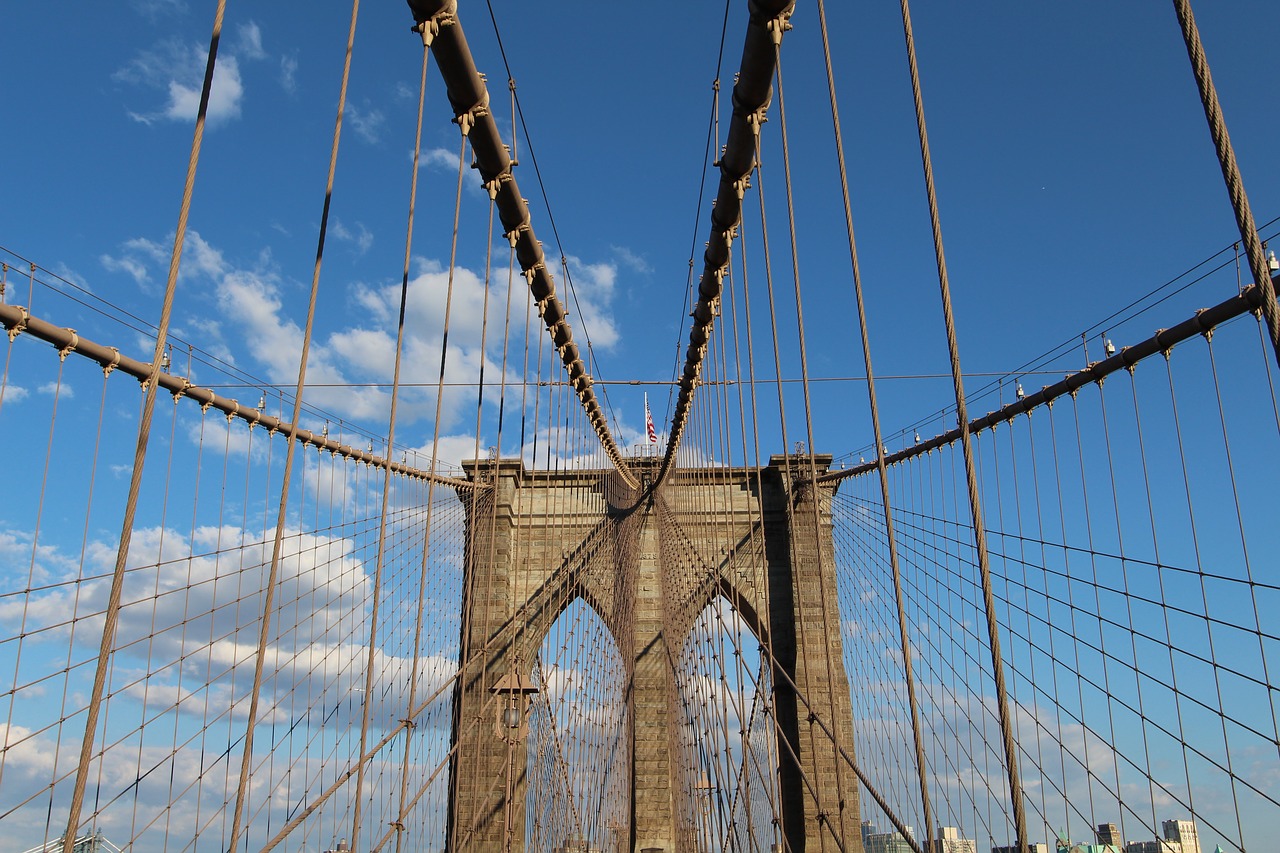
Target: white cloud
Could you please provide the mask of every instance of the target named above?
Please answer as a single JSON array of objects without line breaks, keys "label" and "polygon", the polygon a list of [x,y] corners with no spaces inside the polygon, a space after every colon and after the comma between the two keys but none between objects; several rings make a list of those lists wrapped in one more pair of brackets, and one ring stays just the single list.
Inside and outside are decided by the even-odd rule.
[{"label": "white cloud", "polygon": [[[103,254],[98,258],[104,268],[112,272],[122,272],[130,276],[145,291],[153,290],[153,284],[164,280],[167,276],[173,237],[171,233],[164,245],[146,238],[134,238],[122,244],[118,255]],[[226,264],[220,252],[212,247],[194,230],[187,230],[179,276],[181,281],[197,275],[216,276],[225,270]]]},{"label": "white cloud", "polygon": [[436,460],[436,473],[460,474],[462,470],[461,461],[487,457],[489,449],[481,435],[478,454],[476,448],[477,444],[474,434],[441,435],[434,446],[429,439],[421,446],[410,450],[408,462],[423,470],[430,470],[433,454]]},{"label": "white cloud", "polygon": [[429,167],[435,167],[451,173],[456,173],[459,167],[459,157],[457,152],[444,148],[438,147],[424,150],[421,156],[422,163]]},{"label": "white cloud", "polygon": [[[243,730],[257,648],[263,588],[271,558],[272,536],[235,527],[204,525],[185,534],[156,527],[136,529],[129,556],[96,776],[103,810],[90,818],[107,836],[145,853],[160,849],[160,839],[145,829],[169,811],[179,826],[193,826],[197,807],[214,816],[234,799],[235,778],[226,769],[240,760],[234,748],[217,755],[206,751],[211,742]],[[457,667],[442,651],[457,638],[457,626],[440,619],[429,628],[417,669],[401,643],[371,650],[367,642],[372,565],[364,565],[369,543],[292,529],[286,530],[260,705],[262,753],[279,751],[280,758],[257,763],[251,796],[263,798],[251,817],[260,832],[278,823],[291,798],[265,797],[265,792],[284,789],[314,798],[333,778],[322,771],[333,739],[359,726],[367,665],[372,664],[375,689],[369,696],[373,732],[385,731],[405,715],[411,682],[420,702],[447,684]],[[96,650],[115,557],[112,542],[91,541],[83,571],[63,559],[35,578],[45,588],[0,598],[0,623],[7,632],[25,626],[24,664],[38,665],[43,656],[54,673],[72,643],[79,659]],[[74,765],[79,741],[74,714],[62,724],[50,717],[38,693],[49,686],[23,687],[15,694],[9,722],[0,722],[6,777],[0,800],[7,826],[39,840],[49,810],[65,812],[70,786],[47,786]],[[445,757],[447,740],[436,736],[447,723],[451,693],[445,689],[418,721],[439,745],[420,757],[433,764]],[[64,709],[83,707],[93,667],[80,665],[65,674]],[[0,530],[0,554],[9,562],[30,560],[31,537]],[[435,595],[460,596],[460,569],[431,563]],[[419,577],[420,556],[392,557],[386,572]],[[339,794],[325,809],[340,814],[350,805]],[[134,738],[120,737],[141,718],[149,722]],[[127,794],[127,806],[113,810],[109,804]],[[412,537],[412,524],[397,532]]]},{"label": "white cloud", "polygon": [[42,385],[37,389],[40,393],[48,395],[57,395],[59,399],[70,399],[74,398],[74,392],[72,386],[65,382],[60,383],[56,382],[49,382]]},{"label": "white cloud", "polygon": [[[130,117],[147,124],[160,120],[193,122],[197,114],[208,51],[199,46],[171,40],[160,43],[151,50],[140,52],[112,76],[116,81],[163,91],[168,95],[165,103],[157,109],[146,111],[129,111]],[[207,115],[211,125],[239,117],[244,90],[236,55],[219,56],[215,70]]]},{"label": "white cloud", "polygon": [[[571,315],[570,321],[576,333],[583,337],[582,345],[585,350],[585,340],[588,336],[593,346],[609,350],[619,341],[619,334],[610,311],[610,307],[615,293],[617,277],[617,265],[612,263],[588,264],[573,256],[568,256],[568,266],[577,298],[576,302],[566,283],[559,298]],[[580,315],[576,320],[572,315],[580,311]]]},{"label": "white cloud", "polygon": [[329,230],[335,239],[353,244],[359,254],[363,255],[371,248],[373,241],[373,235],[362,222],[356,221],[354,233],[335,217]]},{"label": "white cloud", "polygon": [[355,132],[369,143],[374,144],[379,143],[382,128],[385,122],[385,116],[380,110],[371,107],[366,100],[364,106],[358,106],[354,104],[348,104],[346,108],[346,120]]},{"label": "white cloud", "polygon": [[636,272],[643,274],[648,274],[652,272],[652,268],[642,256],[636,254],[626,247],[618,246],[610,246],[611,249],[615,256],[626,266]]},{"label": "white cloud", "polygon": [[146,265],[136,258],[125,255],[118,258],[104,253],[99,260],[103,267],[111,272],[123,272],[131,276],[140,287],[150,283]]},{"label": "white cloud", "polygon": [[[58,262],[51,270],[58,278],[84,291],[91,291],[86,279],[79,273],[62,262]],[[58,282],[53,284],[63,290],[62,285]]]},{"label": "white cloud", "polygon": [[296,76],[298,68],[298,61],[296,55],[285,55],[280,57],[280,68],[279,79],[281,87],[289,94],[296,92],[297,86]]},{"label": "white cloud", "polygon": [[[487,288],[482,274],[459,266],[452,275],[452,298],[448,299],[450,272],[438,262],[416,258],[409,282],[399,419],[404,426],[434,417],[447,301],[450,325],[440,432],[454,436],[458,427],[473,429],[476,400],[475,383],[483,364],[487,399],[497,399],[504,343],[495,321],[506,312],[508,299],[506,275],[494,276]],[[218,313],[184,321],[190,330],[199,331],[197,345],[245,366],[256,360],[267,383],[295,383],[302,343],[301,301],[286,304],[296,291],[287,288],[265,252],[252,266],[239,266],[193,230],[187,236],[182,269],[182,279],[200,283],[200,291],[211,294]],[[401,290],[400,282],[355,283],[348,286],[348,302],[341,326],[329,332],[318,331],[309,353],[306,402],[355,421],[383,425],[389,409],[391,377]],[[571,258],[582,316],[571,318],[578,339],[585,346],[582,325],[585,319],[596,347],[611,347],[619,337],[609,308],[616,288],[613,264],[586,264]],[[118,256],[103,259],[104,265],[128,272],[140,281],[157,279],[169,260],[161,245],[143,238],[124,243]],[[335,220],[331,230],[336,239],[349,241],[360,251],[371,246],[373,235],[359,221],[352,227]],[[523,336],[524,318],[512,318],[512,336]],[[452,464],[471,455],[450,452],[441,457]],[[524,312],[525,300],[512,298],[512,311]],[[546,335],[535,317],[529,334]],[[516,294],[524,294],[524,280],[516,277]],[[560,298],[575,312],[563,285]],[[577,448],[591,443],[573,441],[559,446]],[[514,339],[505,345],[510,352],[522,342]],[[405,440],[420,441],[422,436],[408,433]],[[484,329],[486,309],[490,320],[487,333]]]},{"label": "white cloud", "polygon": [[238,26],[235,54],[247,60],[258,60],[265,59],[268,54],[263,50],[260,25],[253,21],[249,22]]},{"label": "white cloud", "polygon": [[187,7],[185,0],[131,0],[131,5],[141,15],[154,22],[163,15],[184,12]]},{"label": "white cloud", "polygon": [[0,398],[5,402],[17,403],[29,396],[28,390],[21,386],[5,384],[0,390]]},{"label": "white cloud", "polygon": [[[455,185],[460,162],[458,152],[438,147],[424,150],[421,155],[420,161],[427,169],[454,176]],[[477,197],[487,197],[487,192],[484,188],[479,171],[472,169],[465,169],[463,179],[464,185],[468,191]]]}]

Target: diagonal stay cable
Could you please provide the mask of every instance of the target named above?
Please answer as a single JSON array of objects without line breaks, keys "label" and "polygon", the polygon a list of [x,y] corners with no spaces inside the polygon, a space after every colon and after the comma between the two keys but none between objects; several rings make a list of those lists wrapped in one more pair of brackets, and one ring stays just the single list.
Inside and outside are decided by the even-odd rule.
[{"label": "diagonal stay cable", "polygon": [[84,734],[63,843],[63,853],[73,853],[88,780],[93,750],[119,614],[125,572],[158,389],[155,380],[160,371],[170,321],[204,131],[225,8],[225,0],[219,0],[216,9],[174,241],[153,356],[138,431],[130,485],[126,502],[112,581],[91,693],[87,706]]}]

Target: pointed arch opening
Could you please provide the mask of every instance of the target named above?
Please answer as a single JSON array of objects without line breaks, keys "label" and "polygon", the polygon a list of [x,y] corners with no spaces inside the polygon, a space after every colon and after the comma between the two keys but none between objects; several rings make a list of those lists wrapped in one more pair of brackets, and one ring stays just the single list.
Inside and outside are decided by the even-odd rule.
[{"label": "pointed arch opening", "polygon": [[778,782],[779,745],[774,707],[770,654],[754,628],[754,614],[741,611],[727,595],[715,595],[696,618],[672,662],[676,676],[671,712],[673,721],[673,770],[678,794],[677,821],[683,849],[710,850],[768,850],[782,844]]},{"label": "pointed arch opening", "polygon": [[629,828],[630,788],[630,757],[628,696],[629,672],[612,631],[589,601],[579,595],[570,600],[547,631],[532,663],[531,681],[539,690],[530,706],[527,746],[526,851],[615,850]]}]

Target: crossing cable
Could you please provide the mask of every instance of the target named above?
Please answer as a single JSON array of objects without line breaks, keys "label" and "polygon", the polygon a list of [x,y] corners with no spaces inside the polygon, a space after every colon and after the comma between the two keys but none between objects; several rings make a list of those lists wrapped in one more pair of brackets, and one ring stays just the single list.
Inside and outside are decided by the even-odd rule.
[{"label": "crossing cable", "polygon": [[[826,737],[832,741],[837,754],[837,760],[843,760],[855,774],[875,802],[915,853],[923,853],[922,849],[897,815],[883,795],[853,757],[841,746],[834,730],[823,721],[781,661],[773,657],[772,652],[763,649],[771,672],[781,675]],[[660,493],[656,503],[664,518],[664,523],[688,543],[689,537]],[[816,783],[808,778],[800,767],[800,761],[789,742],[779,731],[778,740],[787,746],[790,759],[796,763],[802,781],[813,797],[817,799]],[[687,553],[701,563],[702,572],[709,577],[719,577],[716,568],[706,563],[693,547],[688,547]],[[822,822],[839,848],[845,849],[844,841],[836,833],[836,829],[830,819]],[[779,726],[775,717],[775,727]]]},{"label": "crossing cable", "polygon": [[[772,259],[769,245],[763,171],[758,125],[755,136],[755,171],[758,178],[757,199],[759,203],[761,238],[769,312],[771,350],[773,358],[778,404],[779,427],[783,446],[787,448],[789,441],[787,431],[783,389],[778,379],[782,376],[780,339],[778,332],[778,313],[773,285]],[[796,518],[794,512],[800,502],[801,490],[807,489],[811,501],[821,501],[819,487],[815,486],[816,477],[811,475],[803,484],[792,467],[792,454],[784,452],[782,471],[789,493],[784,508],[789,529],[795,530]],[[800,661],[806,686],[813,680],[810,674],[808,619],[798,621],[799,633]],[[827,670],[827,685],[831,711],[835,708],[829,650],[824,648],[824,660]],[[787,545],[792,566],[800,565],[797,536],[789,532]],[[815,796],[815,805],[819,822],[830,826],[819,789]],[[811,755],[818,756],[814,730],[815,715],[809,719],[807,729]],[[826,619],[825,583],[819,570],[821,608]],[[837,796],[843,794],[838,758],[833,755],[837,779]],[[820,526],[815,526],[814,534],[820,569],[821,553]],[[839,808],[841,828],[837,836],[843,840],[843,808]],[[825,851],[825,836],[821,836],[823,847]],[[775,49],[775,61],[779,54]]]},{"label": "crossing cable", "polygon": [[609,429],[608,421],[592,388],[593,381],[582,360],[563,306],[556,296],[555,285],[542,248],[532,228],[529,210],[512,172],[512,162],[490,110],[488,90],[475,65],[456,11],[456,0],[408,0],[423,42],[436,57],[457,122],[470,141],[475,163],[486,189],[496,193],[495,200],[506,237],[514,249],[544,324],[604,450],[629,486],[637,485]]},{"label": "crossing cable", "polygon": [[[286,437],[286,457],[282,479],[270,566],[263,595],[263,606],[249,709],[246,726],[242,759],[228,850],[237,851],[251,769],[254,736],[268,641],[284,536],[294,459],[297,448],[297,434],[291,431]],[[292,423],[297,424],[300,420],[308,357],[313,333],[316,305],[344,113],[354,41],[358,20],[359,0],[353,0],[336,116],[314,265],[293,404]],[[390,458],[392,445],[389,438],[386,452]],[[387,478],[392,475],[388,467]]]},{"label": "crossing cable", "polygon": [[[1158,353],[1164,353],[1186,340],[1209,332],[1218,326],[1247,313],[1261,311],[1265,297],[1259,286],[1251,284],[1239,293],[1209,308],[1199,310],[1190,318],[1172,327],[1158,330],[1150,337],[1134,345],[1123,347],[1115,354],[1091,364],[1059,381],[968,422],[968,433],[974,435],[1070,394],[1087,384],[1096,383],[1121,370],[1127,370],[1140,361]],[[888,465],[896,465],[957,441],[961,436],[961,426],[957,427],[899,451],[888,454],[885,460]],[[818,482],[829,483],[863,475],[876,470],[876,462],[871,462],[819,475]]]},{"label": "crossing cable", "polygon": [[218,0],[214,20],[178,219],[154,351],[140,419],[133,465],[102,634],[93,683],[87,707],[83,740],[68,815],[67,829],[63,842],[63,853],[73,853],[85,794],[101,705],[119,614],[125,571],[148,446],[158,387],[155,380],[160,372],[176,289],[179,269],[210,96],[226,1]]},{"label": "crossing cable", "polygon": [[[820,515],[821,491],[815,482],[817,478],[811,398],[808,380],[807,353],[802,306],[796,220],[787,126],[780,46],[780,39],[775,39],[775,72],[777,84],[783,169],[792,265],[792,277],[795,303],[807,445],[807,477],[811,492],[811,511],[818,576],[819,605],[822,611],[823,631],[827,636],[840,633],[837,625],[834,630],[830,623],[831,611],[828,605],[827,573],[823,571],[822,525]],[[835,714],[837,689],[831,654],[828,650],[824,655],[828,691],[833,710],[833,724],[839,719]],[[843,797],[838,800],[838,819],[841,838],[846,833]],[[834,763],[837,791],[844,792],[840,763],[837,759]],[[779,399],[781,403],[783,389],[779,386]],[[759,194],[763,202],[763,188]],[[760,159],[757,154],[757,169]],[[868,371],[869,381],[872,374]]]},{"label": "crossing cable", "polygon": [[1242,177],[1213,80],[1190,0],[1172,0],[1175,8],[1221,169],[1254,280],[1262,289],[1261,311],[1266,320],[1276,360],[1280,365],[1280,309],[1262,244],[1245,189]]},{"label": "crossing cable", "polygon": [[[422,129],[428,66],[431,53],[423,44],[415,137],[411,172],[404,255],[388,427],[386,443],[389,450],[394,445],[399,397],[399,384],[402,364],[414,219],[418,184]],[[371,702],[377,646],[377,623],[381,598],[387,510],[391,492],[391,472],[387,471],[384,478],[373,585],[369,635],[359,753],[365,752],[370,722]],[[460,142],[459,166],[452,233],[452,243],[443,326],[446,344],[454,278],[467,140],[465,125]],[[359,845],[363,801],[364,764],[357,771],[351,838]]]},{"label": "crossing cable", "polygon": [[980,570],[1001,731],[1004,743],[1004,755],[1017,844],[1022,851],[1027,850],[1028,841],[1021,780],[1019,776],[1003,664],[982,509],[964,391],[956,331],[942,237],[914,38],[908,0],[901,0],[902,19],[911,80],[926,192],[931,222],[949,356],[952,368],[956,407],[975,542]]},{"label": "crossing cable", "polygon": [[[757,494],[764,494],[759,429],[757,379],[755,367],[753,327],[751,321],[751,302],[747,259],[747,230],[744,226],[741,230],[741,245],[740,260],[742,283],[743,324],[745,328],[752,448],[752,458],[748,460],[745,437],[746,417],[741,418],[743,433],[743,466],[751,468],[753,484]],[[730,273],[729,305],[734,318],[735,377],[740,383],[741,374],[737,316],[733,306],[732,265]],[[760,552],[762,562],[766,559],[768,540],[763,521],[763,507],[757,503],[757,516],[759,523]],[[762,593],[766,612],[772,612],[772,590],[766,576]],[[776,801],[781,802],[781,780],[774,773],[774,793]],[[773,655],[773,633],[768,631],[764,644],[771,659]],[[788,844],[785,825],[780,821],[776,833]],[[739,383],[739,410],[744,404],[742,387]],[[776,705],[771,704],[771,708],[776,714]]]},{"label": "crossing cable", "polygon": [[838,169],[841,186],[853,286],[857,311],[875,449],[875,462],[880,483],[885,525],[885,535],[893,581],[899,626],[904,675],[907,689],[926,839],[934,839],[932,811],[925,773],[925,759],[912,656],[908,634],[901,576],[891,508],[888,476],[870,347],[867,317],[856,244],[845,155],[839,116],[824,0],[816,0],[832,117]]},{"label": "crossing cable", "polygon": [[[462,188],[465,151],[465,138],[459,158],[459,173],[445,313],[443,320],[440,362],[437,384],[431,451],[430,471],[434,473],[438,461],[445,378],[447,365],[450,313]],[[428,483],[427,508],[413,642],[413,655],[406,710],[413,707],[417,689],[418,672],[429,567],[429,545],[432,540],[432,510],[435,485],[433,481]],[[480,345],[479,382],[477,386],[477,405],[473,453],[478,476],[480,468],[479,453],[480,430],[483,411],[483,382],[489,306],[489,279],[492,257],[493,202],[491,192],[486,233],[486,248],[484,291]],[[396,853],[402,853],[405,836],[403,825],[408,813],[406,802],[408,795],[412,738],[414,727],[412,723],[406,728],[397,813],[393,826],[396,830]],[[473,489],[470,496],[471,506],[470,517],[474,526],[483,523],[479,510],[481,490]],[[471,560],[474,564],[475,536],[468,536],[465,551],[472,551]],[[496,509],[496,483],[489,491],[490,504]],[[492,560],[492,535],[490,541],[490,564]],[[406,281],[407,277],[408,250],[406,246]]]},{"label": "crossing cable", "polygon": [[[322,433],[300,428],[297,424],[216,393],[209,386],[192,384],[186,377],[161,370],[154,383],[178,398],[189,398],[205,409],[212,408],[251,426],[260,426],[269,433],[279,433],[325,452],[379,469],[388,468],[398,475],[421,480],[430,480],[455,489],[471,490],[477,487],[474,481],[427,472],[405,462],[395,462],[387,455],[376,454]],[[71,348],[72,353],[96,362],[109,374],[117,370],[145,382],[150,381],[150,365],[120,353],[118,349],[87,339],[70,329],[61,327],[28,313],[24,307],[0,305],[0,325],[14,336],[25,333],[51,344],[59,350]]]},{"label": "crossing cable", "polygon": [[[510,150],[512,166],[519,165],[516,145],[518,138],[517,121],[525,136],[535,177],[556,245],[561,249],[561,261],[566,283],[575,307],[583,321],[581,328],[586,342],[590,366],[599,369],[583,312],[579,303],[569,270],[567,259],[563,252],[564,244],[560,237],[551,206],[550,197],[544,184],[531,138],[516,91],[516,83],[506,53],[496,15],[493,8],[492,0],[485,0],[501,59],[506,72],[512,110],[512,144]],[[602,388],[602,399],[617,424],[617,419],[608,396],[607,388]]]},{"label": "crossing cable", "polygon": [[718,306],[730,248],[740,222],[742,201],[755,161],[755,141],[771,100],[771,82],[776,61],[775,38],[780,40],[794,6],[794,0],[755,0],[750,5],[750,16],[738,78],[733,90],[733,109],[724,150],[720,160],[721,179],[711,217],[711,231],[704,257],[704,266],[699,285],[699,298],[694,310],[684,368],[663,461],[654,483],[659,485],[666,477],[673,464],[689,415]]}]

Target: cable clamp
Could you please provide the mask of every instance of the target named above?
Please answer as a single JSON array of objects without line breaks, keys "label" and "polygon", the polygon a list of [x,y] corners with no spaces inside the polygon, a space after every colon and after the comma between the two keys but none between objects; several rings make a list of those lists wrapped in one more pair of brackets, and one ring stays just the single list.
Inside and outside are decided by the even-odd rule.
[{"label": "cable clamp", "polygon": [[788,8],[783,10],[778,16],[768,21],[766,25],[775,46],[780,46],[784,34],[792,29],[792,25],[790,19],[792,9]]},{"label": "cable clamp", "polygon": [[178,400],[186,396],[187,389],[191,387],[191,383],[184,377],[182,379],[182,385],[177,389],[171,392],[176,406]]},{"label": "cable clamp", "polygon": [[447,0],[440,10],[418,23],[411,29],[421,34],[423,45],[427,48],[431,47],[435,38],[439,33],[442,27],[456,24],[456,0]]},{"label": "cable clamp", "polygon": [[109,347],[113,355],[112,359],[107,363],[102,365],[104,378],[108,377],[116,368],[120,362],[121,356],[119,350],[114,347]]},{"label": "cable clamp", "polygon": [[454,122],[458,124],[464,137],[468,135],[470,130],[476,123],[479,118],[489,115],[489,98],[487,90],[483,90],[481,100],[469,109],[455,116]]},{"label": "cable clamp", "polygon": [[759,108],[746,115],[745,119],[752,130],[755,136],[759,136],[762,125],[768,121],[767,113],[770,101],[766,100]]},{"label": "cable clamp", "polygon": [[511,180],[512,176],[508,170],[500,173],[490,180],[484,183],[483,186],[492,201],[495,201],[503,183]]},{"label": "cable clamp", "polygon": [[531,287],[540,270],[545,270],[545,263],[539,262],[521,271],[527,283]]},{"label": "cable clamp", "polygon": [[521,224],[509,231],[504,233],[504,236],[507,240],[510,246],[514,249],[518,242],[521,233],[530,230],[530,225],[527,218]]},{"label": "cable clamp", "polygon": [[79,341],[78,336],[75,330],[69,328],[65,330],[70,333],[70,339],[66,345],[58,351],[59,359],[64,362],[66,357],[77,349]]},{"label": "cable clamp", "polygon": [[233,421],[234,417],[239,414],[240,408],[237,400],[230,400],[231,410],[226,412],[226,419],[229,425]]},{"label": "cable clamp", "polygon": [[7,330],[8,338],[11,344],[15,340],[18,335],[25,331],[30,316],[26,308],[18,307],[21,316],[19,320]]},{"label": "cable clamp", "polygon": [[733,182],[733,186],[740,202],[744,197],[746,192],[751,186],[750,176],[751,172],[748,172]]}]

